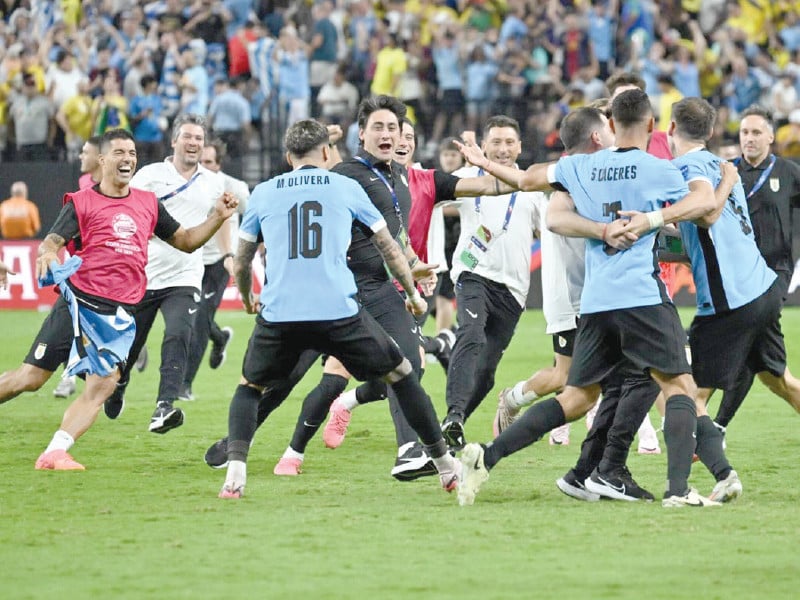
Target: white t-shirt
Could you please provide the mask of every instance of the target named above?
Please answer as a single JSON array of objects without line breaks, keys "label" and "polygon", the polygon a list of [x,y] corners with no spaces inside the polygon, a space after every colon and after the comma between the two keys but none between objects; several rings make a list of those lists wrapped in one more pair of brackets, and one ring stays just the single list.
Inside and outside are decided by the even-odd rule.
[{"label": "white t-shirt", "polygon": [[[231,216],[228,222],[230,229],[230,251],[235,253],[237,248],[238,241],[239,219],[239,215],[244,215],[250,195],[250,191],[246,182],[235,178],[223,172],[217,173],[223,178],[225,191],[234,195],[239,202],[236,213]],[[224,253],[217,242],[215,235],[206,244],[203,248],[203,260],[205,265],[211,265],[221,260]]]},{"label": "white t-shirt", "polygon": [[82,81],[88,79],[87,76],[76,68],[68,72],[63,71],[52,64],[48,69],[45,77],[47,89],[53,89],[52,101],[57,111],[65,102],[74,96],[78,95],[78,84]]},{"label": "white t-shirt", "polygon": [[[493,234],[494,240],[473,270],[475,274],[506,286],[522,307],[524,307],[530,284],[530,271],[531,249],[539,218],[537,201],[543,194],[539,192],[517,192],[515,205],[509,220],[507,233],[501,234],[503,224],[508,210],[511,194],[502,196],[481,198],[478,212],[476,198],[463,198],[452,203],[458,207],[461,221],[461,233],[453,257],[452,279],[455,284],[462,272],[469,269],[461,259],[461,254],[468,246],[470,237],[476,232],[479,225],[487,227]],[[478,167],[470,166],[454,171],[454,175],[460,177],[478,177]]]},{"label": "white t-shirt", "polygon": [[[190,254],[185,253],[154,237],[148,243],[147,289],[162,289],[171,287],[188,286],[201,289],[204,269],[203,250],[199,249]],[[163,201],[164,206],[183,227],[188,229],[204,222],[214,207],[216,200],[224,193],[224,179],[219,175],[198,164],[198,176],[190,185],[180,192]],[[159,199],[166,196],[187,183],[186,179],[180,175],[169,157],[165,161],[148,165],[139,170],[131,180],[130,186],[154,192]]]},{"label": "white t-shirt", "polygon": [[581,238],[566,237],[549,231],[546,224],[547,211],[549,207],[549,195],[543,195],[537,199],[539,220],[537,224],[541,246],[542,262],[541,266],[543,305],[543,312],[546,322],[546,334],[552,334],[576,329],[580,306],[580,298],[583,287],[585,267],[585,240]]}]

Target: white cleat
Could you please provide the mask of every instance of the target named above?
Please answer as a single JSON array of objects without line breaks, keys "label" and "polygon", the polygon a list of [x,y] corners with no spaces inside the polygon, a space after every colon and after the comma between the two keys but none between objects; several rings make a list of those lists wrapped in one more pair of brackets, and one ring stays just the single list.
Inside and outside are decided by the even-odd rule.
[{"label": "white cleat", "polygon": [[458,484],[458,499],[459,505],[464,506],[472,505],[483,483],[487,481],[489,477],[489,473],[484,462],[484,448],[475,442],[465,445],[460,458],[462,466],[461,475]]},{"label": "white cleat", "polygon": [[742,495],[743,487],[736,471],[732,469],[730,473],[725,479],[717,482],[712,492],[709,497],[710,500],[721,503],[725,503],[733,500]]},{"label": "white cleat", "polygon": [[721,503],[702,496],[692,487],[685,495],[681,496],[674,495],[666,497],[662,500],[662,506],[669,508],[692,507],[704,507],[721,506]]}]

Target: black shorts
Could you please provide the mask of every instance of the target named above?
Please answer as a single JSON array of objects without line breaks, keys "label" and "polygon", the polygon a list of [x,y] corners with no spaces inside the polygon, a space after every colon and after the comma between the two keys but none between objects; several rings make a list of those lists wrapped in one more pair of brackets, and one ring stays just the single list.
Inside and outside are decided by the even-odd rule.
[{"label": "black shorts", "polygon": [[260,386],[266,386],[275,381],[287,378],[297,363],[303,351],[310,349],[336,357],[356,379],[364,380],[382,377],[398,366],[404,357],[397,345],[368,312],[362,309],[355,316],[331,321],[290,322],[286,323],[269,323],[258,315],[256,325],[249,341],[243,364],[242,376],[250,382]]},{"label": "black shorts", "polygon": [[577,329],[570,329],[572,330],[563,331],[552,335],[553,347],[554,353],[566,357],[572,357],[574,351],[574,347]]},{"label": "black shorts", "polygon": [[52,372],[57,371],[60,365],[68,360],[72,346],[73,336],[72,320],[67,303],[60,294],[53,307],[43,323],[25,359],[24,363]]},{"label": "black shorts", "polygon": [[751,302],[734,310],[711,316],[695,317],[689,331],[693,374],[698,386],[702,388],[733,389],[740,373],[746,368],[755,373],[766,371],[778,377],[782,376],[786,368],[786,351],[780,324],[780,316],[784,287],[780,280],[776,280],[766,292]]},{"label": "black shorts", "polygon": [[691,372],[685,353],[685,333],[674,305],[665,303],[659,305],[613,310],[581,316],[575,341],[573,359],[567,382],[571,386],[583,387],[604,381],[621,362],[627,359],[638,369],[647,371],[651,368],[666,374],[675,375]]},{"label": "black shorts", "polygon": [[461,89],[446,89],[442,91],[442,95],[439,106],[439,110],[445,114],[451,116],[456,113],[463,112],[465,105],[464,97]]}]

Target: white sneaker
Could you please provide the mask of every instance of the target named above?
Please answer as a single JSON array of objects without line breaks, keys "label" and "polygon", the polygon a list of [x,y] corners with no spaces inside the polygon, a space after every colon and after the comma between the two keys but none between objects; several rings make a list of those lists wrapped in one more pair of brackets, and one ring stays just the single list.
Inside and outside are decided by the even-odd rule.
[{"label": "white sneaker", "polygon": [[692,487],[685,495],[681,496],[674,495],[666,497],[662,500],[662,507],[672,508],[689,507],[704,507],[721,506],[721,503],[702,496]]},{"label": "white sneaker", "polygon": [[549,445],[561,445],[565,446],[570,444],[570,424],[567,423],[552,430],[551,431],[549,437]]},{"label": "white sneaker", "polygon": [[489,473],[484,464],[484,449],[480,444],[474,443],[470,443],[465,446],[460,457],[462,468],[458,483],[458,499],[459,505],[463,506],[472,505],[483,483],[487,481],[489,477]]},{"label": "white sneaker", "polygon": [[56,387],[53,391],[54,397],[61,398],[67,398],[76,392],[75,376],[67,376],[62,378]]},{"label": "white sneaker", "polygon": [[708,499],[721,503],[725,503],[735,499],[742,495],[743,487],[736,471],[731,469],[730,474],[724,479],[716,483],[711,494]]}]

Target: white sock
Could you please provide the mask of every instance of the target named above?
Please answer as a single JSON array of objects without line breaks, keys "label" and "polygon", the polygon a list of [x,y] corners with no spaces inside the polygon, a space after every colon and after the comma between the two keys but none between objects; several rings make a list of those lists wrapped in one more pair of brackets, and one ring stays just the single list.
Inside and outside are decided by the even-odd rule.
[{"label": "white sock", "polygon": [[49,452],[55,450],[60,450],[69,451],[74,444],[74,440],[70,434],[62,430],[58,430],[54,435],[50,443],[44,452]]},{"label": "white sock", "polygon": [[339,396],[339,401],[346,409],[350,411],[354,410],[359,404],[356,398],[356,390],[354,387],[353,389],[346,391]]},{"label": "white sock", "polygon": [[302,461],[304,458],[304,454],[296,451],[289,446],[283,454],[281,458],[290,459],[298,459]]},{"label": "white sock", "polygon": [[68,380],[74,385],[75,385],[77,376],[75,375],[71,375],[73,376],[67,376],[64,378]]},{"label": "white sock", "polygon": [[431,458],[436,468],[439,473],[447,472],[451,472],[455,470],[455,460],[453,456],[448,452],[440,457],[436,458]]},{"label": "white sock", "polygon": [[237,485],[244,485],[246,482],[246,462],[235,460],[231,460],[228,465],[225,483],[231,483]]},{"label": "white sock", "polygon": [[526,381],[520,381],[513,387],[507,397],[509,404],[512,408],[520,408],[531,403],[539,397],[535,391],[525,392],[523,390]]}]

